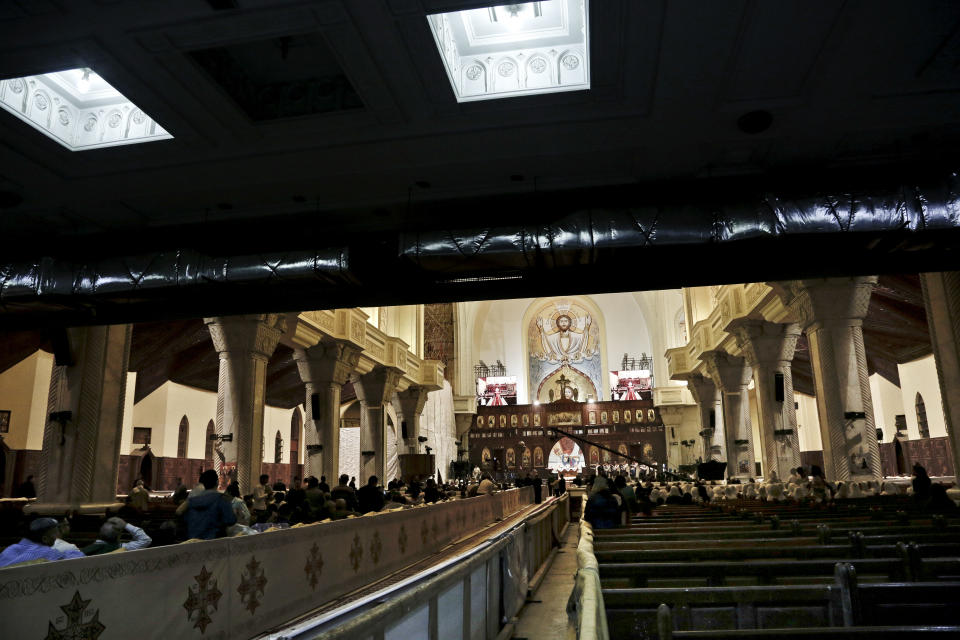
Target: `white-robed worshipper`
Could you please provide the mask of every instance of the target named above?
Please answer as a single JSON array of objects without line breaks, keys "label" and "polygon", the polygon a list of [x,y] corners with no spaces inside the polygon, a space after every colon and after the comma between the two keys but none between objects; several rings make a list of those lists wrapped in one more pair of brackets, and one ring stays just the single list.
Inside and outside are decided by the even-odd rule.
[{"label": "white-robed worshipper", "polygon": [[801,483],[794,485],[791,495],[791,498],[797,501],[801,501],[807,498],[809,494],[808,488],[805,483]]},{"label": "white-robed worshipper", "polygon": [[839,500],[842,499],[850,499],[850,485],[856,483],[844,482],[837,482],[837,490],[835,498]]},{"label": "white-robed worshipper", "polygon": [[738,497],[738,486],[733,484],[729,484],[725,486],[724,495],[726,500],[736,500]]},{"label": "white-robed worshipper", "polygon": [[757,499],[757,485],[751,482],[743,486],[743,497],[746,499]]}]

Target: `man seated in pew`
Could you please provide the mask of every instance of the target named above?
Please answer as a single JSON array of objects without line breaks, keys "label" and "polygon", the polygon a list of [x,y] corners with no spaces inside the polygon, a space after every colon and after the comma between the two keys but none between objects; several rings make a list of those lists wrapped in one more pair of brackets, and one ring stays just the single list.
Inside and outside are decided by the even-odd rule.
[{"label": "man seated in pew", "polygon": [[[81,550],[87,556],[109,553],[120,549],[131,551],[148,547],[152,542],[152,538],[140,528],[126,522],[118,517],[110,517],[101,527],[97,540]],[[129,533],[133,539],[128,542],[120,542],[120,534],[124,532]]]},{"label": "man seated in pew", "polygon": [[5,548],[0,555],[0,568],[24,563],[40,561],[52,561],[84,557],[83,552],[70,550],[66,551],[60,551],[54,548],[53,545],[59,533],[59,524],[55,519],[46,517],[34,519],[28,526],[26,534],[20,541]]},{"label": "man seated in pew", "polygon": [[955,513],[958,509],[956,504],[947,494],[947,487],[938,483],[931,486],[929,494],[929,500],[927,504],[927,509],[934,512],[947,513]]},{"label": "man seated in pew", "polygon": [[620,521],[620,506],[605,477],[597,476],[594,480],[584,511],[584,518],[595,529],[606,529],[619,527]]}]

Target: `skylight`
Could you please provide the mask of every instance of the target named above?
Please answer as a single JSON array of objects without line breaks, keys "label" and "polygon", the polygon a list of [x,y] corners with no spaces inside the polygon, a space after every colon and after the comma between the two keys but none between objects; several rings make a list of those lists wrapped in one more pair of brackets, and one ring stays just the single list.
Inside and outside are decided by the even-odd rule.
[{"label": "skylight", "polygon": [[86,68],[78,68],[38,75],[0,80],[0,106],[29,125],[71,150],[76,151],[169,139],[174,137],[95,72]]},{"label": "skylight", "polygon": [[428,21],[455,95],[460,102],[589,89],[589,53],[588,0],[547,0],[538,2],[513,3],[484,8],[428,15]]}]

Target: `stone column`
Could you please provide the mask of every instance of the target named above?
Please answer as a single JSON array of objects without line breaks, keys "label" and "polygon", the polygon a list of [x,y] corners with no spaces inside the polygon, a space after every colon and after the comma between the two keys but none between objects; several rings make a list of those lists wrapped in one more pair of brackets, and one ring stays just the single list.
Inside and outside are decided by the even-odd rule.
[{"label": "stone column", "polygon": [[341,393],[342,387],[356,368],[362,349],[348,342],[326,338],[317,344],[307,348],[295,348],[294,356],[300,376],[305,386],[306,399],[305,406],[306,410],[305,433],[306,447],[304,477],[326,475],[329,481],[334,481],[339,474],[339,449]]},{"label": "stone column", "polygon": [[927,318],[936,365],[947,432],[952,450],[954,474],[960,477],[960,391],[960,318],[960,271],[921,274],[921,281]]},{"label": "stone column", "polygon": [[44,430],[41,464],[38,481],[38,501],[25,509],[29,512],[62,515],[65,511],[75,509],[85,512],[100,512],[119,507],[116,498],[121,437],[131,337],[131,325],[115,325],[68,329],[72,364],[53,367],[48,397],[47,422]]},{"label": "stone column", "polygon": [[[758,406],[759,427],[764,477],[770,479],[771,471],[775,471],[781,480],[789,477],[790,471],[800,466],[800,453],[793,393],[791,364],[800,330],[796,323],[785,324],[768,322],[761,319],[750,319],[743,318],[732,321],[726,330],[735,336],[748,364],[752,368]],[[783,395],[781,401],[776,398],[777,375],[783,376]]]},{"label": "stone column", "polygon": [[748,478],[754,475],[755,471],[748,391],[748,386],[753,372],[742,356],[733,356],[722,350],[705,351],[700,357],[711,376],[723,394],[723,409],[728,469],[728,477]]},{"label": "stone column", "polygon": [[217,434],[232,435],[232,441],[224,442],[222,448],[225,460],[226,473],[239,482],[241,493],[249,493],[257,483],[263,459],[263,430],[267,364],[284,330],[285,322],[283,314],[263,314],[204,318],[215,348],[219,355],[219,368],[217,414]]},{"label": "stone column", "polygon": [[794,281],[783,283],[781,296],[807,333],[821,430],[826,478],[834,481],[878,479],[882,476],[862,329],[862,320],[866,316],[877,277],[852,277]]},{"label": "stone column", "polygon": [[[697,404],[699,412],[703,453],[703,461],[723,460],[725,456],[724,448],[725,444],[721,405],[719,391],[716,385],[712,379],[701,374],[691,374],[686,378],[688,382],[688,388]],[[713,425],[711,425],[711,415],[713,415]]]},{"label": "stone column", "polygon": [[[407,453],[416,453],[420,431],[420,420],[428,397],[429,389],[414,385],[404,391],[396,393],[401,415],[401,419],[406,425],[406,441]],[[440,444],[435,442],[432,446],[436,448]],[[401,435],[403,430],[401,424]]]},{"label": "stone column", "polygon": [[682,405],[678,405],[672,406],[669,405],[657,407],[665,429],[665,433],[667,445],[667,465],[668,469],[677,470],[682,462],[681,457],[680,440],[681,440],[679,432],[683,417],[683,409]]},{"label": "stone column", "polygon": [[352,376],[354,388],[361,405],[360,450],[360,477],[357,481],[364,484],[371,475],[375,475],[385,482],[386,464],[386,444],[387,414],[386,407],[395,392],[402,373],[398,368],[378,366],[368,373]]}]

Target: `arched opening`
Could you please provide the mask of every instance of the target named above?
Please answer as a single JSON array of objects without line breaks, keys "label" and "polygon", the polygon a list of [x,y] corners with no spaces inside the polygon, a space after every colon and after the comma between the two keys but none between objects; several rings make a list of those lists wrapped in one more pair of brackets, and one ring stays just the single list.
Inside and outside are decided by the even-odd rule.
[{"label": "arched opening", "polygon": [[895,459],[897,471],[897,475],[908,475],[907,466],[902,445],[899,438],[895,438],[894,441],[895,455]]},{"label": "arched opening", "polygon": [[924,402],[921,394],[917,392],[915,407],[919,433],[919,438],[929,438],[930,434]]},{"label": "arched opening", "polygon": [[189,431],[189,421],[186,415],[184,415],[181,420],[179,426],[177,450],[177,457],[182,459],[188,457],[187,454]]},{"label": "arched opening", "polygon": [[283,462],[283,439],[281,434],[279,430],[275,434],[274,451],[274,463],[278,464]]},{"label": "arched opening", "polygon": [[301,435],[303,427],[303,419],[299,407],[295,407],[292,414],[291,419],[290,446],[289,444],[290,454],[290,464],[296,464],[299,462],[299,444],[301,440]]},{"label": "arched opening", "polygon": [[584,458],[583,453],[578,444],[568,437],[562,437],[551,449],[548,458],[547,467],[559,474],[565,475],[574,476],[582,470],[584,466]]},{"label": "arched opening", "polygon": [[213,463],[213,453],[215,441],[210,437],[215,435],[215,422],[211,419],[208,423],[206,428],[204,460]]}]

